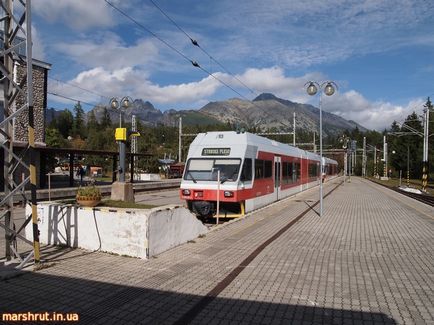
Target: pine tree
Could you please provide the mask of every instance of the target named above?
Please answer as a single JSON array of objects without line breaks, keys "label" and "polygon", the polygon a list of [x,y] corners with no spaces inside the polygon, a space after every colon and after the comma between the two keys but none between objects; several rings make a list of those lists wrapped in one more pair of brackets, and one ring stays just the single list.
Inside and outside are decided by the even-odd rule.
[{"label": "pine tree", "polygon": [[83,137],[84,135],[83,128],[84,130],[84,112],[80,103],[79,101],[74,107],[74,111],[75,113],[73,130],[74,136],[78,136]]},{"label": "pine tree", "polygon": [[103,114],[101,122],[101,127],[104,129],[112,126],[112,122],[110,116],[106,107],[104,107]]}]

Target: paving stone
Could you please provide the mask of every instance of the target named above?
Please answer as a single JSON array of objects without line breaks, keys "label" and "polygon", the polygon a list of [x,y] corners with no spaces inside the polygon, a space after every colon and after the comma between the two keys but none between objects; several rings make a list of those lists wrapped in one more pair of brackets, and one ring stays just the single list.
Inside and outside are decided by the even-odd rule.
[{"label": "paving stone", "polygon": [[[324,214],[321,219],[312,209],[303,218],[265,248],[217,297],[199,311],[193,323],[229,324],[233,323],[260,324],[316,323],[321,324],[383,324],[406,323],[414,324],[433,323],[434,282],[434,209],[362,179],[353,178],[351,182],[340,186],[329,196],[324,199]],[[317,199],[317,190],[313,189],[270,206],[212,232],[190,244],[180,246],[147,261],[82,250],[66,250],[50,247],[43,249],[56,264],[50,268],[24,274],[0,283],[0,301],[8,301],[1,308],[7,310],[50,310],[80,313],[85,323],[151,323],[172,324],[193,307],[251,253],[259,246],[307,208],[305,201]],[[337,180],[325,185],[325,194],[336,185]],[[4,249],[0,238],[0,250]]]}]

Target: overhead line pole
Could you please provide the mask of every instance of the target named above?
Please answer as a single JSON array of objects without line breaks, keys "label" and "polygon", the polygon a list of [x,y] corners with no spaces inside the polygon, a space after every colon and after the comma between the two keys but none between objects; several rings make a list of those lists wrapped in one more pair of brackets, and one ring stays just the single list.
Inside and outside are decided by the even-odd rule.
[{"label": "overhead line pole", "polygon": [[[31,0],[21,1],[4,0],[2,5],[4,17],[1,18],[4,38],[3,47],[0,51],[0,55],[3,59],[0,63],[0,69],[4,77],[3,86],[4,97],[3,114],[3,119],[0,123],[2,138],[0,145],[4,153],[4,195],[0,200],[0,207],[4,211],[0,217],[0,225],[5,231],[5,258],[10,261],[15,258],[20,263],[16,268],[22,268],[33,256],[35,264],[40,263],[40,251],[36,196],[37,174],[35,142],[35,124],[33,100],[33,80],[31,22]],[[16,249],[16,238],[23,238],[19,233],[25,227],[21,227],[17,232],[14,228],[13,215],[13,195],[21,192],[30,181],[31,197],[30,203],[24,195],[23,197],[31,207],[31,215],[26,218],[25,225],[32,221],[33,227],[33,250],[23,259]],[[27,135],[20,134],[26,143],[25,153],[29,154],[29,166],[25,162],[24,157],[19,157],[14,151],[14,141],[16,136],[14,126],[14,118],[28,120]],[[30,176],[23,178],[16,177],[15,172],[18,166],[28,172]],[[25,75],[18,81],[19,69],[25,70]],[[19,50],[25,44],[25,55]],[[19,30],[24,36],[17,37]],[[15,179],[20,179],[20,182],[15,182]],[[19,67],[26,65],[26,69]]]},{"label": "overhead line pole", "polygon": [[422,191],[426,191],[427,184],[428,178],[428,171],[429,167],[428,163],[428,159],[429,137],[429,113],[430,109],[434,106],[432,106],[429,96],[426,105],[425,103],[424,127],[423,140],[424,138],[423,147],[423,166],[422,187]]}]

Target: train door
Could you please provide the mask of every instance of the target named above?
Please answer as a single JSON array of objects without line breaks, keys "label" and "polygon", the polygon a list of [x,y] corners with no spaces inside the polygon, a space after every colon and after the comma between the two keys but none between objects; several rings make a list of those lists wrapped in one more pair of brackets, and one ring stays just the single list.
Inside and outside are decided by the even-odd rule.
[{"label": "train door", "polygon": [[274,191],[275,195],[275,199],[278,200],[282,198],[281,191],[281,157],[276,157],[275,155],[274,160],[274,187],[275,187]]}]

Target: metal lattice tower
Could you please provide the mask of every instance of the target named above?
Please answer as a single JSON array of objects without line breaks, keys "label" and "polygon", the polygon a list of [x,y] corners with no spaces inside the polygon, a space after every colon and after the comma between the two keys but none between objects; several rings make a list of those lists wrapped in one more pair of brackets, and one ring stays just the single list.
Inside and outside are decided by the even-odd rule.
[{"label": "metal lattice tower", "polygon": [[[4,151],[4,194],[0,200],[0,226],[5,229],[6,253],[6,260],[17,260],[20,268],[34,257],[35,264],[40,263],[40,256],[39,233],[37,221],[36,186],[36,164],[33,95],[32,86],[28,87],[27,85],[33,85],[31,21],[31,0],[22,0],[18,1],[8,0],[0,0],[2,29],[0,36],[1,41],[0,56],[0,69],[2,76],[1,82],[4,94],[3,115],[0,122],[0,149]],[[14,152],[14,125],[16,117],[26,112],[28,113],[28,139],[25,150],[19,155]],[[13,207],[13,197],[17,194],[22,195],[25,202],[31,206],[31,214],[20,228],[16,231],[12,213]],[[25,258],[19,254],[16,247],[17,238],[33,245],[33,249]],[[33,222],[33,243],[20,234],[29,222]],[[28,176],[18,182],[14,176],[18,167],[25,168]],[[17,64],[26,66],[26,73],[19,81],[15,68]],[[31,199],[27,200],[22,189],[30,182],[31,194]],[[23,105],[17,106],[16,101],[18,97],[23,99]],[[23,48],[25,48],[25,55],[23,55]],[[29,161],[28,165],[25,160]]]}]

